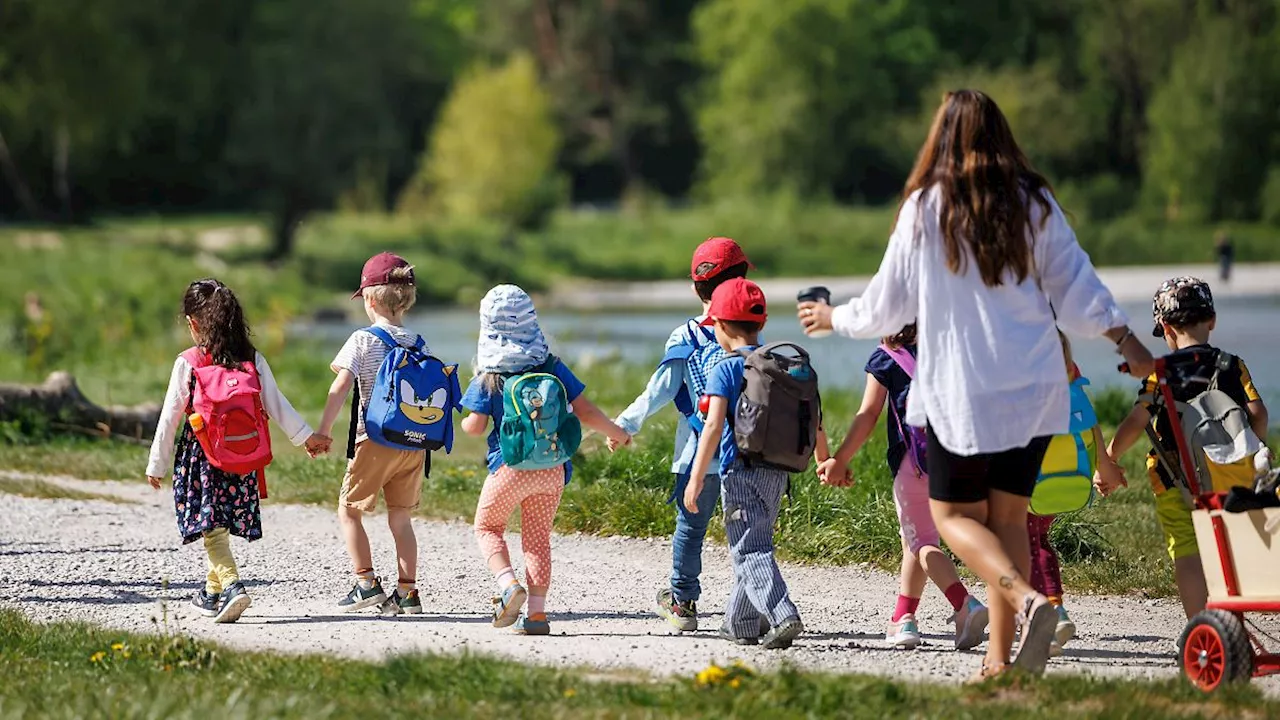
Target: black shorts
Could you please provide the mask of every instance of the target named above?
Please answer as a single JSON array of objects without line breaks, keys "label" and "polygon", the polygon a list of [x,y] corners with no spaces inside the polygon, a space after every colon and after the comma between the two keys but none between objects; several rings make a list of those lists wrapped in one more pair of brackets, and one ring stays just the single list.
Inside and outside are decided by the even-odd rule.
[{"label": "black shorts", "polygon": [[949,452],[938,441],[931,427],[927,429],[927,457],[930,499],[938,501],[960,503],[986,501],[990,490],[997,490],[1024,497],[1030,497],[1039,474],[1043,459],[1051,438],[1047,436],[1033,439],[1026,447],[995,453],[962,456]]}]

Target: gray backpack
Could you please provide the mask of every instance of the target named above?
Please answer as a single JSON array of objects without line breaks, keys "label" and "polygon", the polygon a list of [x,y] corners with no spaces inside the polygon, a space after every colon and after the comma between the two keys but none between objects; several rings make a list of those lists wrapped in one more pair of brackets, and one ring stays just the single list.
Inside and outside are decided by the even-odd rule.
[{"label": "gray backpack", "polygon": [[[1219,351],[1210,377],[1196,376],[1178,379],[1189,386],[1201,385],[1205,389],[1186,402],[1176,401],[1176,408],[1183,434],[1186,439],[1193,468],[1183,469],[1178,458],[1162,451],[1151,425],[1146,428],[1157,450],[1157,456],[1171,476],[1177,479],[1186,499],[1191,500],[1186,475],[1194,475],[1203,494],[1227,483],[1214,481],[1215,476],[1223,474],[1219,467],[1237,463],[1256,454],[1262,447],[1262,443],[1252,429],[1245,409],[1219,388],[1218,383],[1221,373],[1230,369],[1235,360],[1233,355]],[[1151,399],[1159,407],[1165,407],[1164,398],[1157,391]]]},{"label": "gray backpack", "polygon": [[[754,350],[741,349],[736,351],[745,358],[742,391],[731,422],[736,446],[747,465],[760,465],[795,473],[807,470],[815,450],[818,430],[821,424],[821,405],[816,371],[812,368],[807,350],[791,343],[774,343]],[[784,347],[794,350],[796,355],[785,355],[776,351]]]}]

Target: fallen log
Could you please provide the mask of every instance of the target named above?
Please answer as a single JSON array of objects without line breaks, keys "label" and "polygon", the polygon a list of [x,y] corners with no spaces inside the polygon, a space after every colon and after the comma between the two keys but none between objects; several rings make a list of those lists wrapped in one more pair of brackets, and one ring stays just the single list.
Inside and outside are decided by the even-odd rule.
[{"label": "fallen log", "polygon": [[134,406],[115,406],[101,407],[88,400],[80,390],[73,376],[65,371],[53,372],[41,385],[0,383],[0,421],[37,417],[47,420],[52,428],[103,437],[113,437],[140,442],[148,441],[153,435],[161,411],[157,403],[146,403]]}]

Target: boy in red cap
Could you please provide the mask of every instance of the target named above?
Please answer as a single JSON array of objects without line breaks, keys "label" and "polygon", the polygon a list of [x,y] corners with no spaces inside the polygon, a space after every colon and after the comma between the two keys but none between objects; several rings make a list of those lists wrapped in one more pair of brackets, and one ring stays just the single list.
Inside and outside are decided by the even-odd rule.
[{"label": "boy in red cap", "polygon": [[644,391],[617,419],[616,423],[631,435],[637,434],[647,418],[673,402],[680,412],[676,430],[672,469],[675,479],[671,499],[676,505],[676,527],[672,541],[672,570],[669,583],[657,593],[656,605],[657,613],[682,632],[697,630],[697,602],[700,596],[701,555],[705,536],[720,493],[718,467],[706,478],[697,513],[687,511],[678,500],[683,495],[697,446],[696,433],[700,430],[702,421],[694,404],[706,387],[707,371],[726,356],[710,329],[702,325],[714,291],[725,282],[746,276],[751,266],[741,247],[731,238],[713,237],[701,243],[693,253],[690,273],[694,291],[702,303],[704,313],[675,327],[666,344],[663,358]]},{"label": "boy in red cap", "polygon": [[[686,508],[695,514],[702,509],[705,480],[717,454],[725,515],[725,528],[734,567],[734,581],[726,607],[724,624],[719,631],[720,637],[742,645],[760,644],[769,649],[786,649],[803,630],[797,609],[791,600],[774,556],[773,528],[790,478],[788,471],[763,464],[746,464],[740,456],[734,433],[726,419],[737,407],[744,385],[745,351],[759,347],[759,334],[767,319],[765,296],[758,285],[741,277],[722,284],[714,293],[703,325],[713,325],[717,341],[727,356],[709,371],[706,387],[706,419],[683,499]],[[826,456],[826,438],[818,428],[818,455]]]},{"label": "boy in red cap", "polygon": [[[387,614],[423,612],[416,584],[417,546],[410,515],[419,503],[426,456],[426,451],[397,449],[370,441],[365,429],[365,416],[378,372],[391,348],[387,340],[412,348],[421,337],[403,327],[403,317],[417,301],[414,270],[406,259],[386,251],[370,258],[362,269],[360,286],[352,297],[362,299],[371,326],[353,332],[330,365],[337,376],[330,389],[320,425],[320,434],[329,437],[354,383],[359,400],[348,463],[340,491],[338,514],[343,537],[354,567],[355,582],[351,591],[337,605],[346,613],[378,605]],[[388,525],[395,542],[399,583],[388,596],[374,570],[368,536],[363,525],[363,514],[374,510],[380,493],[385,497]]]}]

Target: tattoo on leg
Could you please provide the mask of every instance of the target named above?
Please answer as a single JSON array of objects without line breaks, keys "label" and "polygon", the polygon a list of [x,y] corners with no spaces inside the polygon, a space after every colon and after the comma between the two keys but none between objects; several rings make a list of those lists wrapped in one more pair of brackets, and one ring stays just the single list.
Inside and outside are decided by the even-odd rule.
[{"label": "tattoo on leg", "polygon": [[1014,582],[1017,577],[1016,571],[1012,576],[1006,575],[1002,575],[999,580],[1000,585],[1005,589],[1012,589]]}]

